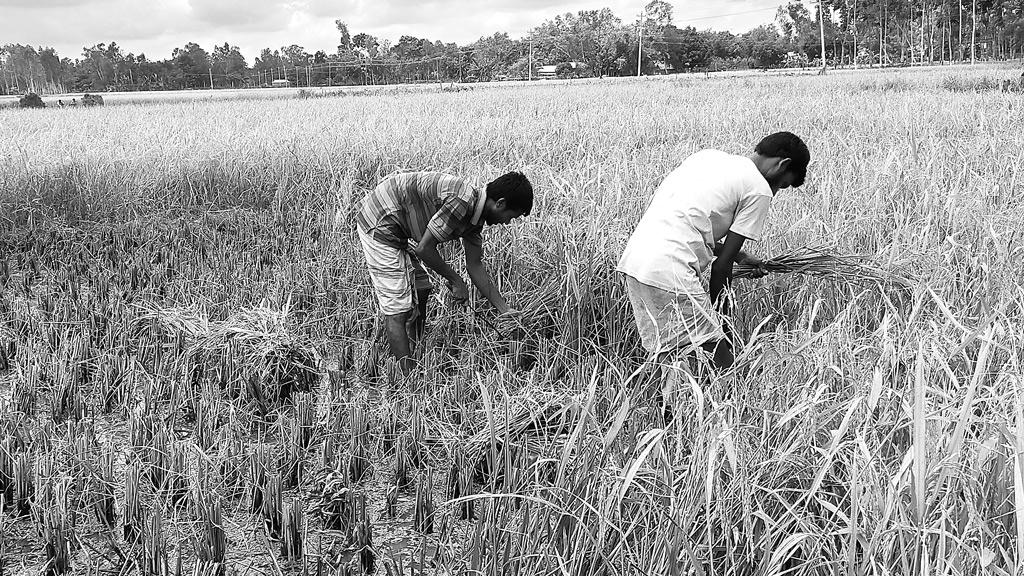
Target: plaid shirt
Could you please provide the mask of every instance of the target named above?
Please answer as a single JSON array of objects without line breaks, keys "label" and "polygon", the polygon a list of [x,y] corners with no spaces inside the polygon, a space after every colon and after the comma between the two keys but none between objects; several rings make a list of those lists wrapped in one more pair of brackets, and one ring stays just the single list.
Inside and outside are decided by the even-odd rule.
[{"label": "plaid shirt", "polygon": [[430,230],[440,244],[461,237],[480,237],[482,229],[481,217],[486,195],[460,178],[436,172],[407,172],[394,174],[385,179],[371,192],[364,197],[357,218],[357,224],[362,231],[378,241],[401,250],[407,248],[410,241],[418,243],[426,230]]}]

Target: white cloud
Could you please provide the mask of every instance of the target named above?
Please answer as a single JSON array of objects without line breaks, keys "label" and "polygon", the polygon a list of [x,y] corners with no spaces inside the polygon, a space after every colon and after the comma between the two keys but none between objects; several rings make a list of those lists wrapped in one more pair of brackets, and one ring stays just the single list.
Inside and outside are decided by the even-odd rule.
[{"label": "white cloud", "polygon": [[288,3],[277,0],[188,0],[192,15],[198,22],[209,25],[216,29],[237,30],[256,30],[275,31],[280,29],[283,22],[287,22],[295,11]]}]

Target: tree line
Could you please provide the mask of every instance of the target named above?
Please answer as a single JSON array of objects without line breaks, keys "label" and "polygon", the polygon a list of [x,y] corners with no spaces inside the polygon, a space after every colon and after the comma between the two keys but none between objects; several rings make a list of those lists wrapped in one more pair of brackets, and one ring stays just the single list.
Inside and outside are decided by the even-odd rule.
[{"label": "tree line", "polygon": [[798,0],[779,7],[773,21],[741,34],[677,25],[671,4],[663,0],[651,0],[636,19],[626,23],[608,8],[557,15],[516,40],[501,31],[464,46],[405,35],[395,43],[366,33],[351,34],[345,22],[337,19],[338,43],[336,51],[310,53],[300,45],[263,49],[251,66],[236,46],[225,43],[208,50],[193,42],[174,49],[169,59],[155,60],[123,50],[115,41],[84,48],[79,58],[60,57],[54,49],[16,44],[0,46],[0,92],[4,94],[260,87],[285,81],[296,86],[315,86],[535,78],[542,66],[556,66],[558,75],[613,76],[743,68],[766,68],[826,65],[907,65],[941,62],[1020,58],[1024,44],[1024,0],[817,0],[809,6]]}]

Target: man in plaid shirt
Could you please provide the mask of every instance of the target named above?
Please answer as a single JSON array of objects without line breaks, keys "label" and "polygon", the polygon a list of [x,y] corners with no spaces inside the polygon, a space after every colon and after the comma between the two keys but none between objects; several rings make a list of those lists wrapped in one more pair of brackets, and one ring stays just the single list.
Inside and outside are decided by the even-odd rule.
[{"label": "man in plaid shirt", "polygon": [[493,283],[482,261],[482,225],[506,224],[516,218],[530,213],[533,202],[533,189],[528,179],[520,172],[511,172],[492,181],[483,189],[476,188],[460,178],[437,172],[409,172],[390,175],[364,198],[357,216],[358,233],[380,308],[385,317],[385,329],[391,350],[405,372],[410,372],[412,365],[409,329],[417,338],[422,331],[431,284],[419,261],[447,280],[456,302],[465,303],[470,298],[466,281],[438,254],[438,244],[461,238],[465,253],[467,271],[475,287],[501,314],[510,312],[509,306]]}]

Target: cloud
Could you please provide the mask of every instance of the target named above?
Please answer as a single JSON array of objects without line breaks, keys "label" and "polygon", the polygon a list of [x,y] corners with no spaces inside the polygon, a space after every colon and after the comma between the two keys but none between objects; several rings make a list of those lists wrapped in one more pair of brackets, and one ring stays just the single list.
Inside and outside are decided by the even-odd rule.
[{"label": "cloud", "polygon": [[4,9],[4,18],[0,19],[0,38],[7,42],[55,47],[62,56],[77,57],[83,47],[103,43],[115,42],[129,50],[134,40],[159,38],[181,27],[186,15],[182,0],[156,0],[145,2],[134,0],[96,0],[72,2],[45,2],[29,5],[14,4],[9,0],[4,0],[9,7]]},{"label": "cloud", "polygon": [[63,7],[89,4],[94,3],[94,0],[0,0],[0,7],[23,7],[36,8],[42,10]]},{"label": "cloud", "polygon": [[209,25],[213,28],[225,28],[229,30],[277,30],[287,23],[294,11],[287,3],[277,0],[188,0],[192,15],[198,23]]},{"label": "cloud", "polygon": [[[208,49],[226,42],[239,47],[250,63],[262,48],[301,44],[308,52],[336,50],[338,36],[333,20],[345,20],[352,34],[363,32],[394,42],[403,35],[464,44],[500,31],[514,38],[524,37],[529,30],[562,13],[608,7],[626,23],[632,22],[646,0],[561,0],[355,0],[0,0],[0,37],[6,42],[55,47],[62,56],[80,57],[82,47],[115,40],[125,52],[144,53],[152,59],[168,58],[174,48],[193,41]],[[741,32],[772,20],[774,8],[783,0],[730,0],[712,3],[705,0],[677,0],[673,2],[676,24]]]}]

